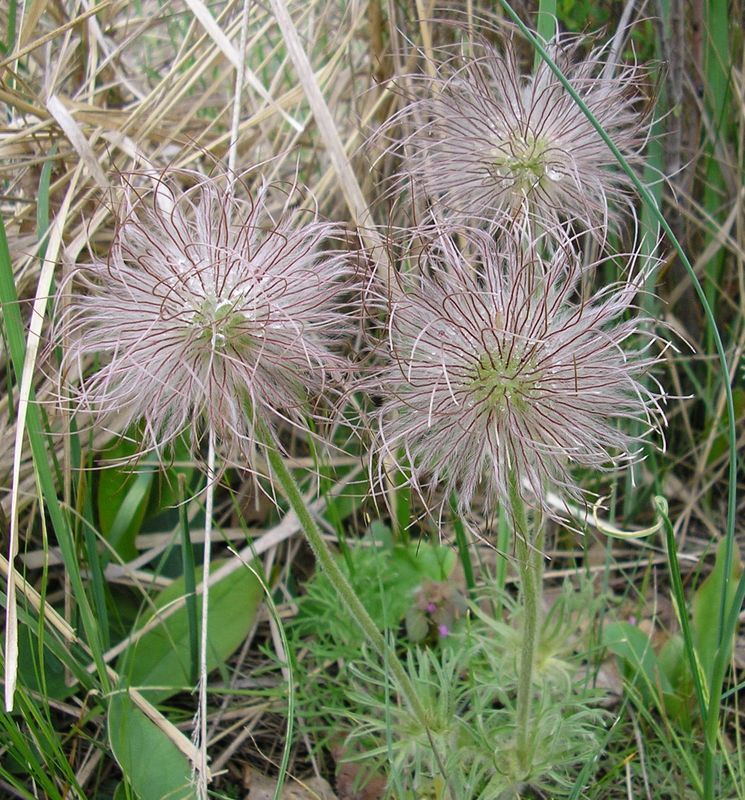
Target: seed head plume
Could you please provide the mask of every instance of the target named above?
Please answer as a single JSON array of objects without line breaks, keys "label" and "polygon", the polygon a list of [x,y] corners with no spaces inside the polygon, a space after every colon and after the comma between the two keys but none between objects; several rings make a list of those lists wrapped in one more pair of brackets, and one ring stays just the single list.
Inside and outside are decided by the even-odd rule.
[{"label": "seed head plume", "polygon": [[[598,233],[619,220],[624,208],[633,211],[629,195],[631,184],[592,125],[544,61],[534,73],[524,74],[512,42],[507,42],[499,49],[480,37],[471,43],[470,55],[450,53],[431,75],[413,79],[414,98],[386,125],[389,132],[403,128],[403,136],[395,140],[389,150],[404,159],[397,190],[413,182],[430,200],[437,216],[459,224],[477,224],[482,227],[500,226],[520,214],[546,228],[566,219]],[[547,47],[553,59],[630,163],[638,165],[649,128],[642,89],[645,73],[637,65],[620,65],[614,72],[604,60],[604,50],[595,50],[581,60],[576,58],[581,41],[561,38]]]},{"label": "seed head plume", "polygon": [[[207,440],[205,522],[198,694],[199,703],[195,721],[195,795],[207,799],[209,778],[207,711],[209,585],[213,502],[218,449],[221,464],[253,465],[256,448],[278,447],[277,426],[282,419],[302,427],[307,419],[309,397],[324,395],[332,376],[340,377],[347,363],[331,349],[348,324],[338,299],[355,285],[355,271],[350,254],[326,247],[341,231],[300,209],[289,209],[298,200],[294,186],[277,205],[278,192],[265,188],[248,201],[236,198],[234,176],[206,177],[198,173],[173,171],[159,176],[132,176],[126,186],[122,217],[106,263],[95,261],[74,271],[71,277],[72,300],[61,316],[61,332],[67,345],[62,373],[80,372],[80,382],[72,398],[106,424],[115,419],[124,428],[139,420],[144,425],[145,448],[160,451],[184,431],[190,431],[192,447],[196,452],[203,436]],[[96,372],[88,372],[95,356],[102,362]]]},{"label": "seed head plume", "polygon": [[[377,380],[385,399],[378,414],[381,461],[397,461],[405,453],[404,473],[423,496],[439,484],[444,500],[456,489],[462,509],[467,511],[478,488],[483,488],[487,506],[499,501],[509,506],[510,474],[518,477],[525,502],[555,515],[547,501],[547,491],[557,489],[565,499],[581,500],[584,495],[571,476],[571,463],[603,470],[635,460],[645,435],[665,421],[659,406],[665,395],[652,379],[652,389],[641,379],[659,359],[648,351],[656,338],[633,305],[643,274],[585,297],[580,281],[586,269],[567,238],[547,261],[534,249],[505,232],[498,239],[472,231],[467,252],[443,234],[425,249],[420,257],[421,275],[403,277],[399,293],[389,303],[387,338],[390,361]],[[640,422],[642,434],[634,437],[617,424],[622,419]]]},{"label": "seed head plume", "polygon": [[[300,425],[307,414],[307,399],[325,393],[331,376],[345,368],[346,361],[333,353],[333,345],[347,327],[337,299],[354,284],[354,264],[349,254],[325,248],[341,233],[334,225],[317,220],[315,213],[289,209],[296,191],[273,207],[271,191],[264,189],[249,201],[238,199],[217,180],[189,172],[173,172],[159,177],[141,176],[146,188],[136,188],[133,177],[127,185],[124,209],[107,262],[95,261],[73,271],[71,300],[60,325],[68,344],[63,373],[79,372],[82,376],[74,400],[106,425],[116,419],[121,427],[143,420],[146,445],[157,451],[188,428],[195,446],[205,430],[212,429],[222,460],[251,459],[256,445],[255,423],[258,418],[274,434],[281,418]],[[99,369],[89,372],[94,356],[102,361]]]}]

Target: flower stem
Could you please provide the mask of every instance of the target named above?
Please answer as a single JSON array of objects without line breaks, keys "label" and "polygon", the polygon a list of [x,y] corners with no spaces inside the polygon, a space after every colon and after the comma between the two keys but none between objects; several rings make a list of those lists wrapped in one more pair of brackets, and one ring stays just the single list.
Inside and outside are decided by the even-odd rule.
[{"label": "flower stem", "polygon": [[196,788],[197,797],[201,800],[207,800],[207,785],[209,781],[207,741],[207,717],[208,713],[207,702],[207,686],[208,622],[209,576],[211,556],[211,542],[215,476],[215,438],[213,429],[210,425],[208,432],[207,482],[205,504],[205,533],[203,550],[201,629],[199,656],[198,708],[196,737],[199,745]]},{"label": "flower stem", "polygon": [[539,629],[539,609],[541,593],[543,555],[541,551],[543,535],[541,527],[532,543],[529,536],[526,509],[518,487],[518,478],[513,474],[510,478],[510,494],[511,510],[515,526],[516,545],[520,575],[520,587],[522,602],[523,620],[522,643],[518,679],[516,721],[516,747],[517,763],[522,777],[527,776],[532,766],[533,751],[531,723],[532,690],[535,655]]},{"label": "flower stem", "polygon": [[266,456],[274,476],[281,486],[283,493],[299,520],[301,527],[318,563],[328,576],[342,601],[370,644],[391,669],[403,698],[422,729],[428,731],[427,714],[409,677],[395,653],[380,631],[355,593],[323,538],[318,525],[310,513],[295,480],[280,454],[268,439],[266,431],[259,429],[258,433],[266,446]]}]

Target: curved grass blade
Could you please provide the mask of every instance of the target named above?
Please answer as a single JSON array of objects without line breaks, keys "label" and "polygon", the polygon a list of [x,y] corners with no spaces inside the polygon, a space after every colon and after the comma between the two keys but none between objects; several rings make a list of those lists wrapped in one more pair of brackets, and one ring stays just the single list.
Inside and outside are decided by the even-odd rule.
[{"label": "curved grass blade", "polygon": [[[729,456],[727,518],[724,569],[725,578],[719,606],[719,661],[724,648],[723,643],[733,636],[735,628],[727,628],[726,624],[732,617],[726,603],[729,590],[729,577],[733,558],[736,514],[737,460],[737,439],[735,409],[726,353],[711,305],[690,261],[672,229],[657,205],[651,192],[642,182],[623,155],[556,64],[536,35],[531,32],[507,0],[500,0],[501,6],[544,61],[608,147],[623,170],[628,175],[646,207],[658,222],[682,263],[691,280],[701,306],[716,349],[728,418],[728,450]],[[707,707],[704,743],[705,747],[704,796],[709,800],[714,798],[714,755],[716,751],[719,725],[719,711],[723,686],[719,683],[711,686]],[[671,552],[675,552],[676,545],[673,538]],[[739,582],[745,583],[745,572]]]}]

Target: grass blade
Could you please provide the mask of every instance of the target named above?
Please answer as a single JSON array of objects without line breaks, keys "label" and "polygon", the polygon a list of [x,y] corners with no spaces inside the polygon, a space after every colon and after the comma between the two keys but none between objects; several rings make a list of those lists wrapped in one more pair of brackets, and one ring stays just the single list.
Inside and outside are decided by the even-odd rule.
[{"label": "grass blade", "polygon": [[[726,612],[725,601],[729,588],[729,579],[734,543],[736,514],[737,464],[737,436],[734,403],[726,353],[714,314],[705,292],[685,251],[656,203],[652,194],[636,174],[620,151],[555,63],[539,40],[528,28],[506,0],[500,0],[501,5],[525,37],[537,51],[606,144],[624,171],[632,181],[644,204],[660,225],[681,261],[692,282],[705,316],[707,328],[711,333],[716,351],[725,398],[728,420],[727,434],[729,462],[725,565],[725,576],[720,617],[723,621]],[[713,761],[717,743],[719,704],[722,688],[712,686],[706,716],[705,756],[704,795],[708,800],[714,798],[713,775]],[[720,628],[723,637],[733,634],[722,624]]]}]

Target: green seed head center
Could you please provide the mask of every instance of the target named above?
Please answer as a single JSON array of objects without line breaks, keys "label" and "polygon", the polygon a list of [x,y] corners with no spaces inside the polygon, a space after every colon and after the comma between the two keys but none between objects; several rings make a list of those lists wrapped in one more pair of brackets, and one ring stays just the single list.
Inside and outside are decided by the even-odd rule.
[{"label": "green seed head center", "polygon": [[517,408],[524,408],[538,383],[533,367],[516,353],[506,358],[497,354],[487,353],[480,358],[473,371],[470,386],[474,396],[479,403],[484,403],[490,410],[499,411],[510,405]]},{"label": "green seed head center", "polygon": [[240,330],[245,322],[245,317],[241,312],[237,311],[234,303],[228,300],[218,298],[213,295],[208,295],[202,301],[193,314],[191,322],[197,333],[198,341],[209,343],[215,350],[223,350],[229,342],[233,342],[238,337],[245,338],[245,334],[241,335]]},{"label": "green seed head center", "polygon": [[530,135],[515,135],[511,139],[499,143],[493,152],[493,162],[497,175],[502,178],[510,178],[514,183],[515,189],[522,191],[527,191],[549,180],[554,182],[560,179],[560,174],[551,167],[548,156],[549,144],[545,139],[537,138]]}]

